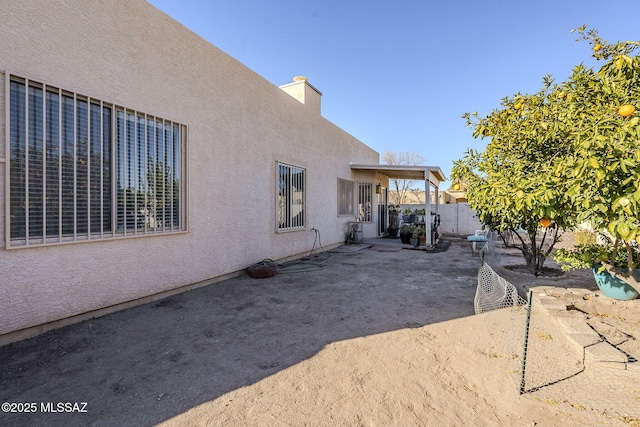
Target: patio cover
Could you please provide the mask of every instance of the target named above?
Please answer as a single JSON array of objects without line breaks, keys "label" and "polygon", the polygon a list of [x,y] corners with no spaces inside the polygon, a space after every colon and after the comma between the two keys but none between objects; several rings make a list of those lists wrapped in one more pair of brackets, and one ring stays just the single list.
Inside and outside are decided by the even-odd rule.
[{"label": "patio cover", "polygon": [[404,165],[393,165],[379,164],[373,165],[355,164],[351,164],[351,169],[356,170],[374,171],[394,179],[419,180],[431,180],[432,184],[435,185],[446,180],[444,174],[438,166]]},{"label": "patio cover", "polygon": [[[425,212],[430,219],[431,206],[430,193],[431,186],[435,192],[435,208],[434,210],[437,214],[439,203],[439,183],[445,181],[446,177],[440,168],[436,166],[404,165],[394,165],[378,164],[374,165],[356,164],[350,164],[351,170],[372,171],[384,175],[391,179],[418,180],[425,180],[425,195],[430,197],[425,197]],[[432,246],[431,233],[427,231],[427,246]]]}]

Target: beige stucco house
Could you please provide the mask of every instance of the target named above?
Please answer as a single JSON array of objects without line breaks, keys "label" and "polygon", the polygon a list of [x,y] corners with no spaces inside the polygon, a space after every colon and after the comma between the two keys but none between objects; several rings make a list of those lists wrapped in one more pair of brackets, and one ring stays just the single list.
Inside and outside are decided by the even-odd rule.
[{"label": "beige stucco house", "polygon": [[[392,169],[378,169],[379,154],[321,116],[321,93],[302,77],[278,88],[143,0],[86,1],[4,0],[0,32],[0,224],[0,343],[19,339],[47,329],[227,278],[265,258],[284,259],[309,252],[318,229],[326,249],[344,242],[349,221],[362,221],[364,237],[374,237],[384,231],[384,194]],[[435,188],[444,178],[438,168],[417,167],[415,172]]]}]

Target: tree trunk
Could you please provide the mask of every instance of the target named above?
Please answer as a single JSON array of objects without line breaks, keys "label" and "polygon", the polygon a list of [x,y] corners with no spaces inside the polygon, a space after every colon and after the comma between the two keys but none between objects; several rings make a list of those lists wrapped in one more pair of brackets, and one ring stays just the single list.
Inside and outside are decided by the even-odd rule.
[{"label": "tree trunk", "polygon": [[[545,230],[539,243],[537,237],[538,237],[537,228],[535,232],[528,232],[528,243],[524,241],[522,237],[517,233],[514,235],[517,235],[521,243],[520,249],[527,265],[535,276],[537,276],[541,274],[544,264],[555,244],[559,240],[558,235],[558,230],[556,227],[554,230],[551,237],[551,244],[547,250],[542,249],[547,238],[547,234],[549,230],[545,228]],[[513,229],[512,232],[516,233]]]}]

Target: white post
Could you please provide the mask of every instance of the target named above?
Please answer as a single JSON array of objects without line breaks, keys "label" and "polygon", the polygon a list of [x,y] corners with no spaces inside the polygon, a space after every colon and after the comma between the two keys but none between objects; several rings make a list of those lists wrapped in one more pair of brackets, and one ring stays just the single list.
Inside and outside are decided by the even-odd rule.
[{"label": "white post", "polygon": [[425,170],[425,218],[426,244],[429,248],[432,244],[431,237],[431,208],[430,191],[431,185],[429,177],[429,172]]},{"label": "white post", "polygon": [[[438,183],[434,185],[435,205],[435,210],[436,216],[434,216],[434,223],[437,215],[439,215],[439,181],[437,181]],[[432,242],[432,244],[434,243],[436,242]]]}]

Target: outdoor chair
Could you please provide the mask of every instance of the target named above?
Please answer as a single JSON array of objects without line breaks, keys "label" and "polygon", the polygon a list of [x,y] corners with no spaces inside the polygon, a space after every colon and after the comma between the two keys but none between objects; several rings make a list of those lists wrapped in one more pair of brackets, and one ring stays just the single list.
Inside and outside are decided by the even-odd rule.
[{"label": "outdoor chair", "polygon": [[483,243],[481,250],[488,249],[488,231],[476,230],[474,235],[467,236],[467,240],[469,241],[471,245],[472,255],[474,255],[476,250],[476,243]]}]

